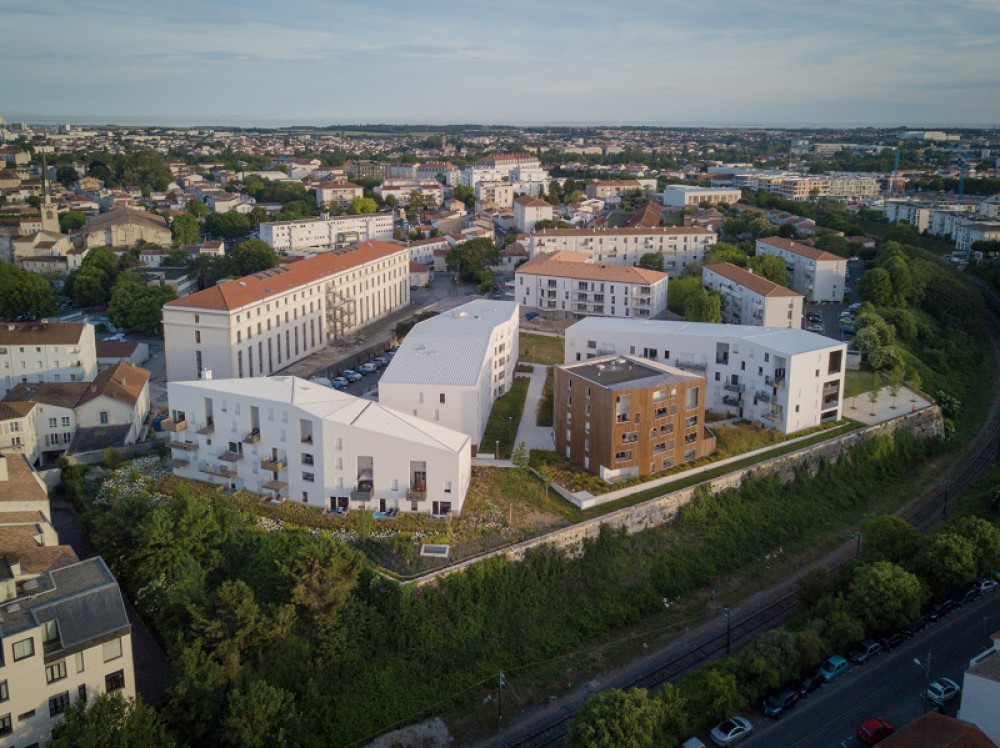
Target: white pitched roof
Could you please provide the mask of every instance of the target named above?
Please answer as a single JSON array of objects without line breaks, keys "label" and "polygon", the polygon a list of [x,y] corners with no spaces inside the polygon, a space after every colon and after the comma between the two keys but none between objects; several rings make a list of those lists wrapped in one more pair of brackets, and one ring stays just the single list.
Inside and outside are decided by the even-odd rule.
[{"label": "white pitched roof", "polygon": [[665,335],[709,338],[720,341],[731,340],[742,340],[771,349],[777,352],[792,355],[847,345],[840,341],[800,329],[661,320],[641,320],[598,317],[588,317],[567,328],[566,335],[586,335],[590,333],[602,333],[612,335],[623,335],[639,333],[653,335]]},{"label": "white pitched roof", "polygon": [[518,303],[479,299],[418,323],[406,337],[380,379],[380,384],[420,384],[476,385],[486,356],[491,336],[495,328],[516,318],[518,314]]}]

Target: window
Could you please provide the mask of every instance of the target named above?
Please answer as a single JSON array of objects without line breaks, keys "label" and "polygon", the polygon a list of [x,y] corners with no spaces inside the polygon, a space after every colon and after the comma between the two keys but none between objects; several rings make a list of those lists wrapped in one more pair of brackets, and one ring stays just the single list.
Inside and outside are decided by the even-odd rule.
[{"label": "window", "polygon": [[121,639],[120,637],[107,642],[103,646],[103,661],[106,662],[116,659],[122,656],[122,646]]},{"label": "window", "polygon": [[50,717],[56,716],[65,712],[70,702],[69,692],[64,692],[49,699],[49,705]]},{"label": "window", "polygon": [[200,345],[201,341],[201,332],[196,330],[194,333],[195,339],[195,343]]},{"label": "window", "polygon": [[302,453],[301,456],[302,464],[307,465],[314,465],[314,456],[309,453]]},{"label": "window", "polygon": [[102,424],[109,424],[109,411],[101,411],[99,415],[101,425]]},{"label": "window", "polygon": [[50,428],[54,428],[57,427],[57,418],[53,417],[48,419]]},{"label": "window", "polygon": [[314,473],[308,472],[302,472],[302,480],[306,482],[314,482]]},{"label": "window", "polygon": [[445,393],[440,393],[439,398],[439,403],[441,404],[445,404]]},{"label": "window", "polygon": [[18,715],[18,721],[24,721],[33,718],[37,712],[33,709],[26,712]]},{"label": "window", "polygon": [[14,643],[12,647],[14,662],[25,659],[34,655],[34,647],[33,638],[28,638]]},{"label": "window", "polygon": [[8,735],[12,733],[12,724],[11,715],[10,713],[0,716],[0,735]]},{"label": "window", "polygon": [[85,702],[87,698],[87,689],[85,684],[78,685],[78,699]]},{"label": "window", "polygon": [[632,454],[631,450],[626,450],[622,451],[616,452],[615,457],[616,461],[627,461],[632,459]]},{"label": "window", "polygon": [[61,661],[48,665],[45,670],[47,683],[52,683],[67,677],[67,670],[65,660],[61,660]]},{"label": "window", "polygon": [[70,426],[70,417],[66,416],[64,416],[61,420],[61,426],[66,427]]},{"label": "window", "polygon": [[0,702],[9,700],[9,695],[8,684],[6,680],[0,682]]},{"label": "window", "polygon": [[120,670],[113,673],[106,675],[105,682],[105,688],[106,692],[109,692],[122,689],[125,687],[125,681],[124,670]]},{"label": "window", "polygon": [[85,667],[84,658],[84,653],[80,652],[75,655],[76,669],[76,673],[84,672]]}]

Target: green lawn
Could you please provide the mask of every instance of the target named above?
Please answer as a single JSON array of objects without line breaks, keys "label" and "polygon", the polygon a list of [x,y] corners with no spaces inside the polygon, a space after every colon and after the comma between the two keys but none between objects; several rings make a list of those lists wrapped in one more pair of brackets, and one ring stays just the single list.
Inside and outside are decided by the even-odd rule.
[{"label": "green lawn", "polygon": [[525,332],[521,332],[519,342],[519,360],[528,363],[537,363],[547,365],[563,364],[564,360],[564,338]]},{"label": "green lawn", "polygon": [[876,372],[857,370],[847,370],[845,377],[845,389],[844,400],[872,391],[877,387],[882,387],[886,385],[884,377],[881,377],[880,384],[876,384],[876,378],[881,376]]},{"label": "green lawn", "polygon": [[493,451],[499,441],[500,453],[497,458],[510,459],[522,414],[529,380],[527,377],[515,377],[514,381],[509,392],[497,399],[494,404],[480,445],[480,451],[489,453]]}]

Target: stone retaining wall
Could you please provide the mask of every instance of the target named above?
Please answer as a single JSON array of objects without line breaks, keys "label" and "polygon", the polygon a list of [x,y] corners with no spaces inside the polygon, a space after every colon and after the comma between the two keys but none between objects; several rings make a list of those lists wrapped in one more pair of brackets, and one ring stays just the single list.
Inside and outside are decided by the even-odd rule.
[{"label": "stone retaining wall", "polygon": [[494,556],[503,556],[514,561],[520,560],[531,550],[544,545],[552,546],[571,556],[580,555],[586,540],[597,539],[603,527],[622,529],[631,534],[659,526],[675,518],[681,507],[692,501],[700,486],[707,486],[713,494],[731,488],[738,488],[746,477],[775,476],[785,483],[794,480],[797,471],[803,469],[810,475],[816,474],[822,461],[834,461],[852,447],[882,435],[890,435],[904,427],[923,439],[943,434],[943,424],[940,409],[935,405],[922,410],[902,415],[894,419],[877,424],[734,471],[684,489],[679,490],[588,520],[472,558],[409,580],[404,584],[424,585],[446,575],[462,571],[473,564]]}]

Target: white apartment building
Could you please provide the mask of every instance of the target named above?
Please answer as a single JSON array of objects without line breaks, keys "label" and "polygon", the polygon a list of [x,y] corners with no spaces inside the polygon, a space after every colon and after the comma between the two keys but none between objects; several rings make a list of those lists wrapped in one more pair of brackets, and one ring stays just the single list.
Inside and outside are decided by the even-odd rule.
[{"label": "white apartment building", "polygon": [[[636,179],[628,179],[626,180],[600,180],[590,184],[585,187],[585,193],[588,198],[605,200],[621,198],[629,193],[637,190],[644,191],[642,183]],[[653,182],[655,188],[655,179]]]},{"label": "white apartment building", "polygon": [[168,379],[175,381],[196,379],[203,370],[211,370],[217,378],[268,376],[326,346],[330,341],[344,338],[410,303],[409,250],[403,245],[374,241],[366,241],[221,284],[167,303],[162,310]]},{"label": "white apartment building", "polygon": [[662,255],[665,272],[679,274],[689,264],[703,262],[705,251],[717,242],[717,235],[709,229],[698,227],[656,227],[650,228],[578,229],[547,229],[536,232],[531,239],[531,256],[546,252],[569,251],[582,253],[596,264],[637,265],[644,254],[653,253]]},{"label": "white apartment building", "polygon": [[6,395],[13,387],[20,383],[59,382],[82,382],[92,380],[97,372],[97,361],[94,328],[93,324],[85,323],[0,322],[0,369],[2,376],[0,383],[0,396]]},{"label": "white apartment building", "polygon": [[978,241],[993,241],[1000,240],[1000,222],[970,222],[962,221],[955,224],[952,235],[957,250],[961,252],[970,252],[974,243]]},{"label": "white apartment building", "polygon": [[453,247],[446,237],[433,237],[409,242],[408,246],[411,261],[417,262],[431,267],[435,267],[435,253],[439,250],[446,253]]},{"label": "white apartment building", "polygon": [[686,322],[589,317],[567,328],[565,340],[565,361],[569,363],[607,355],[634,355],[651,359],[704,376],[707,382],[706,408],[753,421],[785,433],[792,433],[841,418],[847,344],[802,330]]},{"label": "white apartment building", "polygon": [[518,352],[519,314],[518,305],[514,302],[479,299],[418,323],[407,335],[379,381],[379,402],[387,407],[468,435],[474,447],[490,452],[495,445],[479,445],[494,401],[509,390],[514,378]]},{"label": "white apartment building", "polygon": [[543,220],[553,220],[553,206],[547,202],[539,198],[527,195],[523,195],[513,200],[514,226],[516,231],[520,233],[529,233],[533,231],[536,223]]},{"label": "white apartment building", "polygon": [[316,203],[321,207],[327,204],[332,204],[341,208],[350,208],[354,200],[363,197],[363,187],[354,183],[343,181],[332,181],[319,184],[316,188]]},{"label": "white apartment building", "polygon": [[768,237],[756,240],[756,253],[779,256],[785,261],[788,273],[790,288],[802,294],[808,303],[829,302],[839,303],[843,301],[846,285],[847,259],[792,240],[779,237]]},{"label": "white apartment building", "polygon": [[414,178],[424,182],[438,181],[452,187],[458,184],[458,171],[452,164],[445,162],[425,162],[416,164],[414,171]]},{"label": "white apartment building", "polygon": [[890,222],[900,222],[907,223],[919,232],[929,232],[938,235],[950,235],[952,229],[945,216],[949,216],[953,219],[960,216],[972,217],[978,207],[973,203],[960,203],[948,201],[934,201],[907,199],[901,200],[885,200],[885,217]]},{"label": "white apartment building", "polygon": [[171,433],[172,464],[176,475],[271,495],[274,500],[290,499],[332,511],[366,510],[415,512],[439,516],[461,512],[471,475],[470,436],[294,376],[167,383],[171,418],[163,425]]},{"label": "white apartment building", "polygon": [[881,186],[879,180],[876,176],[853,173],[835,173],[828,175],[826,196],[841,200],[855,200],[872,197],[878,197],[881,193]]},{"label": "white apartment building", "polygon": [[393,240],[394,219],[392,213],[376,213],[361,215],[339,216],[264,223],[260,224],[260,238],[280,252],[319,251],[344,247],[362,241]]},{"label": "white apartment building", "polygon": [[602,316],[651,318],[662,314],[667,307],[668,273],[630,266],[599,264],[590,263],[585,255],[575,252],[541,253],[516,269],[513,293],[517,302],[524,308],[579,316],[596,315]]},{"label": "white apartment building", "polygon": [[397,205],[405,207],[409,205],[413,193],[429,198],[433,206],[439,206],[443,203],[444,195],[443,185],[436,181],[423,182],[414,180],[388,179],[373,190],[384,200],[392,196],[395,200]]},{"label": "white apartment building", "polygon": [[704,289],[718,293],[722,298],[721,311],[723,322],[730,324],[800,329],[803,311],[803,295],[754,273],[727,262],[705,265],[702,276]]},{"label": "white apartment building", "polygon": [[741,199],[741,193],[740,189],[720,188],[712,188],[682,185],[666,185],[662,195],[662,204],[666,206],[687,207],[697,207],[702,203],[716,204],[721,203],[733,204]]},{"label": "white apartment building", "polygon": [[507,181],[482,181],[476,184],[474,193],[476,201],[486,204],[490,204],[500,208],[511,208],[513,204],[515,190],[513,184]]},{"label": "white apartment building", "polygon": [[1000,711],[997,707],[1000,702],[1000,631],[991,635],[993,646],[972,659],[964,675],[962,690],[961,703],[957,718],[974,724],[995,743],[1000,744]]},{"label": "white apartment building", "polygon": [[509,181],[513,186],[515,191],[522,194],[537,196],[547,192],[551,179],[547,171],[543,169],[538,158],[525,154],[518,155],[501,155],[484,158],[471,165],[463,167],[459,173],[459,184],[475,188],[478,183],[484,181]]}]

